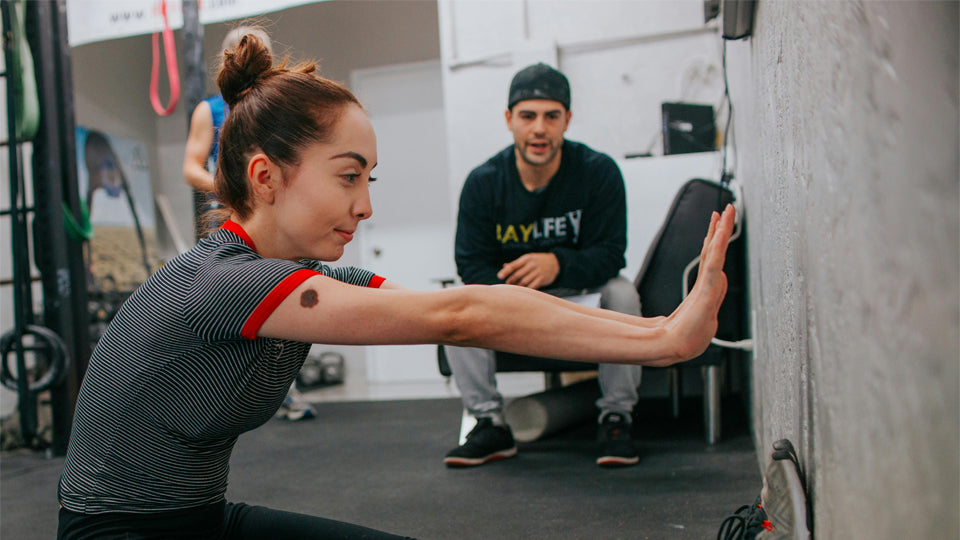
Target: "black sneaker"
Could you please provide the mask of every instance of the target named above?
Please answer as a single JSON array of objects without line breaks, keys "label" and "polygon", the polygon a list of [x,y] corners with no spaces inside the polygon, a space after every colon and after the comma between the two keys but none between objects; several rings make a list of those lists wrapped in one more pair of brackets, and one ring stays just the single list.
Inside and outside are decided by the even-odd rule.
[{"label": "black sneaker", "polygon": [[742,505],[737,511],[726,518],[722,524],[717,536],[717,540],[755,540],[759,534],[765,531],[773,532],[773,527],[768,519],[762,503],[761,497],[758,496],[752,505]]},{"label": "black sneaker", "polygon": [[754,540],[758,538],[787,538],[801,540],[810,538],[811,509],[806,494],[806,487],[797,454],[791,442],[786,439],[781,439],[772,444],[774,449],[764,475],[761,493],[751,505],[741,506],[736,512],[725,519],[717,536],[718,540]]},{"label": "black sneaker", "polygon": [[639,455],[631,437],[631,424],[625,415],[618,413],[609,413],[604,416],[598,429],[599,453],[596,462],[599,467],[619,467],[633,465],[639,462]]},{"label": "black sneaker", "polygon": [[510,427],[494,425],[490,418],[480,418],[475,426],[468,435],[465,443],[447,453],[444,460],[445,464],[449,467],[464,467],[477,466],[489,462],[511,457],[516,454],[517,450]]}]

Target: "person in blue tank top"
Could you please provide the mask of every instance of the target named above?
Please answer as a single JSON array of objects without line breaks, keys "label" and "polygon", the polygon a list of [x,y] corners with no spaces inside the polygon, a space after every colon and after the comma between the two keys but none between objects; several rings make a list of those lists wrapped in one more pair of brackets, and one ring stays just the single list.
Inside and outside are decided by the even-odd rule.
[{"label": "person in blue tank top", "polygon": [[[229,109],[221,94],[217,93],[206,98],[198,104],[191,115],[190,126],[185,152],[183,170],[186,182],[196,190],[212,194],[214,190],[214,173],[218,151],[220,130]],[[240,27],[230,31],[224,39],[218,57],[223,51],[235,48],[241,37],[247,34],[254,34],[261,38],[268,50],[272,49],[270,39],[262,29],[254,27]]]},{"label": "person in blue tank top", "polygon": [[209,107],[213,123],[214,135],[208,158],[208,164],[211,160],[215,166],[219,145],[219,134],[226,115],[229,111],[229,107],[224,100],[221,94],[217,94],[204,99]]},{"label": "person in blue tank top", "polygon": [[[204,196],[204,203],[198,212],[202,225],[198,227],[198,238],[204,229],[213,229],[221,223],[207,222],[213,216],[210,211],[222,207],[214,192],[214,173],[218,156],[220,131],[229,109],[221,94],[217,93],[206,98],[198,104],[191,115],[189,131],[184,155],[183,172],[186,182]],[[270,38],[262,29],[256,27],[242,26],[228,32],[222,43],[218,56],[224,51],[234,49],[243,35],[250,34],[257,35],[272,54]]]}]

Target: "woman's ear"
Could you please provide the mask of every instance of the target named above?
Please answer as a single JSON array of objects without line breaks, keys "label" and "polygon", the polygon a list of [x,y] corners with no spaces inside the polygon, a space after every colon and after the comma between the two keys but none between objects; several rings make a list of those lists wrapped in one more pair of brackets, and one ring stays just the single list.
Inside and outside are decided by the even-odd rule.
[{"label": "woman's ear", "polygon": [[256,153],[250,159],[247,166],[247,175],[253,190],[261,201],[268,204],[272,204],[275,199],[276,193],[281,184],[280,170],[264,153]]}]

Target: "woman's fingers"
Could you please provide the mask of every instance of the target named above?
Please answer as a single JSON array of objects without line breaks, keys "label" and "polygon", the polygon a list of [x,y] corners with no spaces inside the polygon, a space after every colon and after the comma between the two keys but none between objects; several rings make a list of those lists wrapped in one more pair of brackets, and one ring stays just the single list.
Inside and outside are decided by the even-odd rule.
[{"label": "woman's fingers", "polygon": [[690,293],[678,307],[667,319],[666,323],[679,331],[681,350],[680,356],[685,360],[696,357],[704,351],[715,334],[718,325],[717,314],[727,290],[727,280],[723,273],[723,268],[728,243],[733,231],[735,214],[733,207],[728,205],[721,214],[714,213],[706,236],[696,283]]},{"label": "woman's fingers", "polygon": [[711,219],[709,224],[707,233],[704,238],[703,245],[701,252],[701,261],[706,255],[711,241],[715,233],[717,225],[720,219],[720,214],[714,210],[711,215]]},{"label": "woman's fingers", "polygon": [[718,231],[715,235],[714,240],[721,255],[725,257],[728,245],[734,229],[736,212],[733,206],[728,204],[718,222]]},{"label": "woman's fingers", "polygon": [[705,246],[704,251],[701,257],[701,271],[708,269],[722,270],[725,261],[725,257],[728,243],[733,231],[735,216],[735,211],[732,205],[728,205],[724,210],[722,215],[717,216],[711,220],[711,226],[708,232],[709,245]]},{"label": "woman's fingers", "polygon": [[698,296],[702,294],[711,299],[709,303],[716,302],[717,309],[726,291],[726,285],[723,272],[727,247],[733,228],[735,212],[732,206],[728,205],[724,210],[723,214],[713,214],[707,236],[706,244],[702,253],[696,282],[689,296]]}]

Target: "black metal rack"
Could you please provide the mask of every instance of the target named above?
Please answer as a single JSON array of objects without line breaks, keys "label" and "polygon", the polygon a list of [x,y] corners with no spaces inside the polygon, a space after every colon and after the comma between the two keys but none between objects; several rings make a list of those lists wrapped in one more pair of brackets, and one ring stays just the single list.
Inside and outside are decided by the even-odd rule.
[{"label": "black metal rack", "polygon": [[[6,112],[8,140],[4,142],[9,156],[10,208],[1,210],[0,215],[10,218],[11,226],[14,308],[14,329],[5,332],[0,340],[0,381],[17,391],[22,436],[26,445],[60,455],[66,452],[77,392],[90,353],[89,322],[82,240],[70,238],[64,225],[66,214],[80,215],[80,202],[76,172],[75,129],[69,45],[67,41],[65,2],[24,2],[20,0],[0,0],[3,22],[3,44],[6,69],[2,76],[7,88]],[[39,122],[27,137],[21,136],[23,129],[17,118],[17,88],[23,88],[25,73],[16,52],[29,51],[32,62]],[[52,435],[49,441],[40,439],[37,432],[38,395],[49,390],[52,419]],[[30,265],[31,257],[38,271],[42,292],[42,310],[35,314]],[[27,200],[24,148],[29,144],[32,151],[32,174],[33,202]],[[12,352],[16,359],[16,369],[11,369],[7,361]],[[27,365],[28,354],[33,361],[32,369]]]}]

